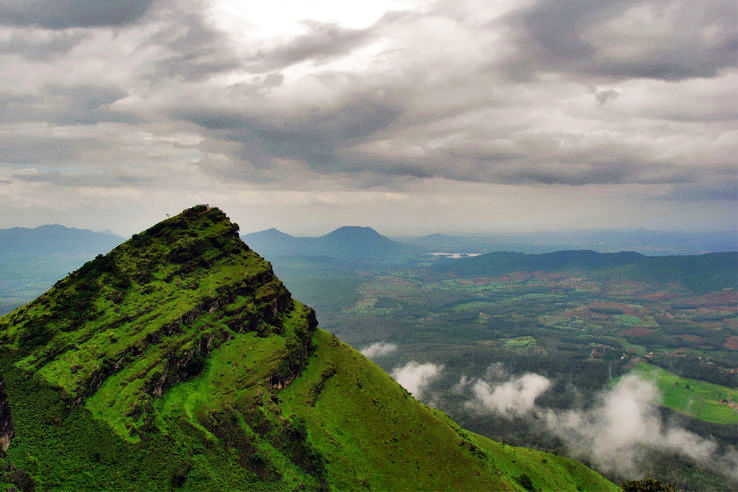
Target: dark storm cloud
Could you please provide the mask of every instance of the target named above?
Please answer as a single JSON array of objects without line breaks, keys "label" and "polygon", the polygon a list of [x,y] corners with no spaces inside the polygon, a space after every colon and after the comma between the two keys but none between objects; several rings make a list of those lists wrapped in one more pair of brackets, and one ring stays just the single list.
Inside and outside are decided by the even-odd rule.
[{"label": "dark storm cloud", "polygon": [[[272,108],[261,112],[201,106],[171,110],[170,117],[197,125],[209,136],[208,144],[216,141],[229,142],[227,146],[216,147],[215,152],[230,156],[230,164],[211,169],[206,158],[202,163],[204,169],[227,180],[239,179],[252,180],[254,167],[264,170],[269,167],[275,158],[287,158],[302,161],[319,173],[343,172],[356,175],[356,187],[388,185],[402,177],[423,178],[437,177],[458,181],[523,184],[584,186],[592,184],[640,184],[647,185],[689,183],[697,180],[700,172],[683,159],[653,158],[654,150],[647,142],[632,143],[617,135],[588,138],[574,133],[514,134],[525,126],[513,125],[516,130],[499,130],[430,149],[418,156],[394,155],[373,151],[372,141],[385,138],[401,138],[409,130],[404,115],[410,108],[403,90],[394,95],[378,97],[372,93],[353,94],[329,108],[319,106],[299,109]],[[258,178],[279,180],[282,170],[275,168],[274,173],[261,172]],[[370,145],[359,151],[353,146]],[[606,99],[615,99],[615,95],[609,93]],[[206,154],[209,150],[204,144],[201,148]],[[442,121],[445,115],[436,116]]]},{"label": "dark storm cloud", "polygon": [[113,87],[109,87],[89,85],[63,86],[57,85],[44,86],[44,99],[49,104],[52,114],[50,120],[61,125],[90,124],[101,122],[121,122],[134,123],[141,120],[139,118],[108,109],[110,105],[128,96],[126,91]]},{"label": "dark storm cloud", "polygon": [[[737,12],[733,2],[710,1],[702,2],[685,2],[670,0],[613,0],[606,2],[595,2],[588,0],[537,1],[533,6],[514,13],[505,21],[515,34],[515,55],[505,61],[505,70],[517,77],[525,77],[546,72],[564,72],[582,76],[676,80],[695,77],[713,77],[722,69],[735,67],[738,47]],[[627,14],[634,16],[635,22],[617,24]],[[668,32],[664,33],[661,26],[651,26],[658,23],[666,23]],[[608,29],[607,22],[616,23]]]},{"label": "dark storm cloud", "polygon": [[311,61],[318,64],[349,53],[372,39],[373,27],[365,29],[346,29],[335,24],[306,21],[307,32],[275,46],[258,50],[252,54],[234,49],[226,35],[212,26],[197,13],[184,13],[162,7],[159,12],[167,12],[169,17],[178,19],[170,27],[152,37],[152,42],[167,48],[172,54],[154,63],[150,78],[172,77],[195,82],[204,80],[220,73],[238,69],[253,73],[273,72],[304,61]]},{"label": "dark storm cloud", "polygon": [[[380,100],[370,97],[361,99],[357,96],[331,109],[317,109],[290,114],[257,115],[225,110],[193,109],[173,112],[173,117],[194,123],[207,130],[213,139],[238,144],[228,150],[232,162],[223,178],[253,180],[252,167],[264,168],[269,166],[273,158],[292,158],[306,163],[314,170],[321,173],[335,172],[373,174],[375,178],[359,177],[356,182],[357,186],[382,184],[382,175],[386,184],[400,177],[428,178],[437,177],[460,181],[482,181],[509,184],[561,184],[575,186],[594,184],[667,184],[691,182],[697,177],[694,169],[650,158],[650,148],[610,139],[588,143],[586,139],[557,136],[526,136],[517,138],[511,148],[508,137],[505,147],[492,141],[480,146],[477,142],[468,142],[427,152],[421,157],[394,157],[352,150],[351,144],[364,142],[376,133],[388,133],[405,110],[400,100]],[[279,170],[271,178],[279,179]],[[220,166],[216,172],[223,173],[224,169]]]},{"label": "dark storm cloud", "polygon": [[247,117],[244,121],[244,126],[252,135],[256,135],[275,146],[287,144],[294,140],[296,151],[301,147],[316,145],[333,147],[350,144],[357,139],[365,138],[378,130],[386,127],[398,117],[402,109],[400,105],[389,99],[372,97],[371,95],[354,95],[343,102],[332,107],[323,107],[319,106],[290,115],[286,118],[267,118]]},{"label": "dark storm cloud", "polygon": [[349,171],[351,164],[336,157],[336,150],[355,143],[388,126],[400,116],[402,108],[398,101],[388,98],[377,97],[370,94],[357,94],[336,105],[327,108],[318,106],[288,113],[254,114],[226,109],[217,110],[201,108],[179,109],[172,111],[172,116],[195,124],[212,132],[213,137],[240,144],[236,161],[247,161],[251,164],[267,165],[272,158],[290,158],[304,161],[320,172]]},{"label": "dark storm cloud", "polygon": [[37,26],[49,29],[65,29],[73,27],[87,27],[118,26],[131,23],[142,17],[154,0],[0,0],[0,24],[19,26]]},{"label": "dark storm cloud", "polygon": [[620,146],[616,143],[600,144],[597,152],[565,148],[550,139],[537,139],[525,138],[518,142],[519,152],[503,153],[492,148],[480,149],[473,145],[446,149],[416,160],[397,161],[377,159],[370,154],[345,156],[343,162],[350,161],[353,169],[373,170],[388,176],[404,175],[416,177],[437,177],[460,181],[499,183],[513,185],[529,184],[582,186],[594,184],[663,184],[688,183],[696,180],[697,174],[694,169],[648,158],[648,150],[632,146]]},{"label": "dark storm cloud", "polygon": [[164,49],[166,55],[153,63],[148,75],[149,79],[154,83],[163,79],[172,78],[190,82],[200,82],[220,73],[233,70],[240,66],[240,61],[230,46],[226,34],[214,28],[198,13],[179,10],[176,3],[162,8],[156,13],[161,17],[169,20],[167,27],[151,36],[149,43]]},{"label": "dark storm cloud", "polygon": [[263,72],[281,69],[300,62],[311,61],[318,63],[346,54],[361,46],[372,38],[372,29],[347,29],[334,24],[330,24],[314,22],[305,22],[310,31],[298,36],[283,44],[271,49],[259,52],[245,62],[245,69],[256,72]]},{"label": "dark storm cloud", "polygon": [[247,125],[247,117],[242,113],[237,111],[197,106],[189,109],[178,108],[171,110],[169,114],[172,118],[189,122],[208,130],[223,130],[227,129],[232,130],[245,128]]}]

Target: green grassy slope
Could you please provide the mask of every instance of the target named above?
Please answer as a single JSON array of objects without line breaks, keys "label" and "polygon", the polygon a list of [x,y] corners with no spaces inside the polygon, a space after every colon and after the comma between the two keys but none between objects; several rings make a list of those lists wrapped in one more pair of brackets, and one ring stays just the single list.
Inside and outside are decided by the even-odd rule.
[{"label": "green grassy slope", "polygon": [[7,392],[0,395],[0,440],[11,439],[6,455],[0,457],[0,483],[47,489],[210,489],[249,490],[342,489],[513,490],[532,485],[540,489],[605,490],[615,486],[591,470],[566,458],[501,445],[463,430],[443,414],[416,401],[377,366],[327,333],[318,330],[314,311],[295,300],[274,275],[271,266],[238,239],[236,226],[219,210],[198,206],[159,224],[83,266],[38,299],[0,319],[0,367]]},{"label": "green grassy slope", "polygon": [[592,470],[566,458],[529,449],[506,446],[462,429],[443,413],[420,403],[376,365],[329,333],[319,330],[314,337],[318,347],[303,375],[280,394],[283,410],[304,420],[312,444],[326,457],[329,481],[339,488],[350,488],[358,484],[381,490],[504,490],[520,488],[519,477],[527,475],[535,487],[542,490],[608,490],[617,488]]}]

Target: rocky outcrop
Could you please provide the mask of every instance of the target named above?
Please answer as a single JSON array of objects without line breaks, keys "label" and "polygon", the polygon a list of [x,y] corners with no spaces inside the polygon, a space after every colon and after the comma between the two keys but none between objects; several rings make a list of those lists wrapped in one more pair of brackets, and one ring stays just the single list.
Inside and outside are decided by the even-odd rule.
[{"label": "rocky outcrop", "polygon": [[8,402],[4,380],[0,375],[0,449],[4,453],[8,448],[12,439],[14,438],[15,433],[10,412],[10,408]]}]

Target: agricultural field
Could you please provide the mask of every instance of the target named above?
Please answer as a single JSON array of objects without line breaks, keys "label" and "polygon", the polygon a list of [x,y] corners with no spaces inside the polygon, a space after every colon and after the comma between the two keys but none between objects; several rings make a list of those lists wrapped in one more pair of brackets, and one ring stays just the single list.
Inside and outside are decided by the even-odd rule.
[{"label": "agricultural field", "polygon": [[[498,277],[460,278],[432,276],[417,270],[404,272],[365,274],[358,283],[356,301],[339,309],[321,312],[329,325],[355,344],[370,342],[377,333],[367,330],[353,331],[351,327],[377,317],[376,325],[399,325],[390,337],[399,342],[413,343],[421,326],[424,340],[447,344],[462,344],[491,339],[505,343],[517,337],[535,337],[538,345],[550,353],[556,352],[563,344],[579,358],[614,358],[631,361],[643,356],[655,364],[666,358],[697,358],[729,379],[736,368],[733,353],[738,347],[738,331],[735,289],[696,295],[679,286],[661,286],[658,291],[648,284],[629,281],[589,279],[582,276],[557,273],[523,272]],[[411,323],[417,328],[409,332],[400,327]],[[356,323],[338,322],[353,319]]]},{"label": "agricultural field", "polygon": [[683,378],[661,368],[644,363],[639,363],[633,368],[635,372],[656,383],[660,391],[663,401],[663,405],[689,416],[706,422],[720,424],[738,424],[738,389],[687,378]]}]

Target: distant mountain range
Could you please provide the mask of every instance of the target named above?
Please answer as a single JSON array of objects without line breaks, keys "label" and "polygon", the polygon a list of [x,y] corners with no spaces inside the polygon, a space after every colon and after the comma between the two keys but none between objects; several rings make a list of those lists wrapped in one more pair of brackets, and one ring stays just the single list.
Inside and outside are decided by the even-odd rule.
[{"label": "distant mountain range", "polygon": [[[401,264],[431,252],[472,253],[488,253],[494,251],[515,251],[529,253],[540,253],[560,250],[635,251],[649,255],[690,254],[737,250],[734,232],[691,233],[643,231],[584,231],[519,234],[457,235],[438,234],[390,239],[369,227],[345,226],[320,237],[297,237],[272,229],[243,235],[242,239],[256,251],[275,262],[277,272],[291,282],[298,276],[311,278],[340,270],[344,275],[364,265],[383,263]],[[124,239],[109,232],[99,232],[56,225],[47,225],[34,228],[17,227],[0,230],[0,314],[44,292],[57,280],[98,254],[107,252]],[[476,270],[481,263],[472,262],[468,268],[466,263],[455,263],[453,268]],[[715,273],[726,278],[727,273]],[[482,256],[476,262],[485,262]],[[585,261],[579,256],[576,261]]]},{"label": "distant mountain range", "polygon": [[4,260],[8,255],[16,257],[35,257],[51,255],[56,256],[85,256],[95,253],[105,253],[124,240],[123,238],[108,232],[99,232],[83,229],[71,228],[61,225],[45,225],[34,228],[15,227],[7,229],[0,229],[0,254]]},{"label": "distant mountain range", "polygon": [[0,229],[0,315],[45,291],[56,281],[98,254],[105,253],[124,240],[120,237],[109,233],[67,227],[60,225],[47,225],[34,228],[18,228]]},{"label": "distant mountain range", "polygon": [[578,251],[561,251],[543,254],[532,254],[500,252],[455,260],[442,260],[431,269],[438,273],[452,273],[458,276],[470,277],[481,276],[497,276],[519,271],[568,272],[583,272],[600,277],[610,276],[637,281],[665,283],[679,283],[697,293],[736,287],[738,272],[738,253],[734,252],[699,255],[667,256],[645,256],[636,252],[598,253],[594,251],[580,250]]},{"label": "distant mountain range", "polygon": [[738,238],[734,231],[704,233],[637,230],[623,231],[607,230],[557,231],[536,233],[484,234],[434,234],[422,236],[387,237],[368,227],[357,227],[345,226],[321,237],[296,237],[273,228],[243,235],[241,239],[265,256],[298,256],[311,257],[322,256],[349,260],[388,259],[393,255],[410,255],[434,252],[469,253],[487,253],[501,251],[512,251],[528,253],[543,253],[566,250],[592,250],[603,253],[608,252],[632,251],[652,256],[665,255],[689,255],[738,250]]},{"label": "distant mountain range", "polygon": [[692,254],[732,251],[738,250],[738,237],[735,231],[722,231],[705,233],[640,230],[599,230],[559,231],[528,233],[468,234],[451,235],[445,234],[435,234],[420,236],[394,237],[395,241],[421,247],[428,250],[443,251],[486,253],[497,251],[513,251],[531,253],[539,253],[563,250],[593,250],[601,252],[634,251],[649,255]]},{"label": "distant mountain range", "polygon": [[344,226],[328,234],[318,237],[296,237],[282,232],[274,228],[259,232],[251,233],[242,236],[243,241],[255,250],[267,257],[278,256],[304,256],[317,257],[324,256],[348,260],[361,260],[383,258],[394,254],[410,252],[418,248],[401,244],[382,235],[369,227]]}]

